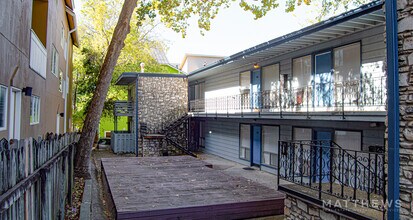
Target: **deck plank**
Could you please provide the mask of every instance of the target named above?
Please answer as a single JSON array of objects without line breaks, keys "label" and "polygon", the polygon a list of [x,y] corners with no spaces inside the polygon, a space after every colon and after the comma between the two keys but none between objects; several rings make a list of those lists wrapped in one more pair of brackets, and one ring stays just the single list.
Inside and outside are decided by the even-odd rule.
[{"label": "deck plank", "polygon": [[121,158],[102,158],[102,165],[108,190],[112,200],[114,209],[114,216],[118,219],[178,219],[239,219],[282,214],[284,206],[284,197],[282,193],[241,177],[237,177],[225,174],[221,171],[209,168],[205,162],[189,156],[173,156],[175,157]]}]

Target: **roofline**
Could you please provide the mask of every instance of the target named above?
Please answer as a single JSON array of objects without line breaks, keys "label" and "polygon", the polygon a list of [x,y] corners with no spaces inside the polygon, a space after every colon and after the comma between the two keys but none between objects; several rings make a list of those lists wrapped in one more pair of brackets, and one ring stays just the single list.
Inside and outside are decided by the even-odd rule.
[{"label": "roofline", "polygon": [[75,12],[73,10],[73,5],[66,5],[65,8],[69,30],[73,30],[72,34],[71,32],[71,37],[74,45],[77,47],[79,47],[79,41],[77,27],[77,20]]},{"label": "roofline", "polygon": [[179,68],[181,71],[183,67],[185,63],[185,62],[189,56],[199,57],[210,58],[223,58],[226,56],[212,55],[197,54],[189,53],[185,53],[184,57],[181,63],[180,63],[178,68]]},{"label": "roofline", "polygon": [[162,77],[179,78],[187,78],[187,75],[183,74],[174,74],[156,73],[150,73],[132,72],[123,72],[118,78],[116,81],[115,85],[117,85],[119,81],[123,78],[128,77],[137,77],[135,78],[142,77]]},{"label": "roofline", "polygon": [[189,77],[205,71],[219,66],[238,59],[243,57],[281,44],[298,38],[338,24],[369,13],[382,9],[384,1],[380,0],[376,0],[376,1],[366,4],[360,7],[341,14],[321,22],[312,25],[304,28],[276,38],[272,40],[262,43],[250,48],[232,55],[223,59],[189,73],[188,76]]}]

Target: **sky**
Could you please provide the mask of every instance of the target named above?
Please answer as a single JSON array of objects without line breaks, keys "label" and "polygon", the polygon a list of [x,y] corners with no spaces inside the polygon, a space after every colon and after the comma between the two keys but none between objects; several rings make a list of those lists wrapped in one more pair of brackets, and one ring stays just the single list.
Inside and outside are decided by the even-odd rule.
[{"label": "sky", "polygon": [[[259,44],[302,28],[310,24],[311,19],[315,17],[315,12],[316,5],[308,6],[300,6],[292,13],[286,13],[280,0],[280,7],[268,13],[265,17],[255,20],[252,13],[244,11],[234,2],[230,8],[221,10],[217,16],[211,23],[211,30],[202,35],[199,30],[195,19],[190,19],[190,26],[187,32],[187,36],[183,39],[181,34],[173,31],[161,25],[156,26],[156,35],[168,45],[167,57],[170,63],[181,63],[186,53],[212,55],[217,55],[226,57]],[[75,0],[75,11],[79,16],[81,7],[81,0]]]}]

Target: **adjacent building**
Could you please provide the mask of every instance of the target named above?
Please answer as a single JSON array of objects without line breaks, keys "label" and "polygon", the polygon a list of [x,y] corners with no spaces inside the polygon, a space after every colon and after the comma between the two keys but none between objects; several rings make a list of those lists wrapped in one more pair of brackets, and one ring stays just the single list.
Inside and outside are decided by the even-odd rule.
[{"label": "adjacent building", "polygon": [[[386,88],[387,81],[384,63],[386,54],[385,33],[385,18],[382,1],[377,1],[303,29],[255,46],[200,68],[189,73],[189,110],[195,127],[191,138],[196,145],[204,148],[204,151],[248,166],[255,166],[263,170],[277,174],[279,178],[279,189],[287,193],[285,216],[292,218],[305,215],[311,219],[308,203],[318,205],[319,208],[312,208],[312,216],[326,219],[335,215],[356,219],[382,217],[384,212],[384,208],[373,203],[373,199],[386,199],[385,191],[384,158],[386,106],[387,93]],[[362,201],[367,208],[342,211],[330,209],[333,214],[322,211],[323,201],[332,200],[333,206],[335,201],[348,201],[356,206]]]},{"label": "adjacent building", "polygon": [[78,39],[76,29],[76,17],[73,11],[74,5],[72,0],[45,1],[41,0],[24,0],[20,1],[0,1],[0,8],[0,102],[0,137],[8,139],[16,139],[41,136],[48,132],[63,133],[71,130],[72,116],[72,97],[71,92],[72,88],[72,63],[73,45],[78,46]]}]

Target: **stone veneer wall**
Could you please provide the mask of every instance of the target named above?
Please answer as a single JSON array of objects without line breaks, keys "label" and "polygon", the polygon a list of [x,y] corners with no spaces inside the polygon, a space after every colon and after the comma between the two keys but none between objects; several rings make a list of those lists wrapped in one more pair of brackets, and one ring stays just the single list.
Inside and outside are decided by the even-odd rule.
[{"label": "stone veneer wall", "polygon": [[[159,133],[162,129],[164,127],[188,113],[188,82],[186,78],[170,77],[152,77],[140,76],[138,80],[138,107],[139,127],[142,123],[146,123],[147,127],[148,133]],[[161,156],[163,152],[167,151],[169,155],[181,154],[172,146],[168,146],[165,140],[143,139],[142,135],[139,132],[139,156]],[[181,130],[176,129],[177,133]]]},{"label": "stone veneer wall", "polygon": [[347,218],[325,211],[316,206],[307,203],[295,198],[288,195],[287,194],[283,204],[285,204],[284,213],[285,219],[290,220],[300,219],[303,220],[316,220],[320,219],[325,220],[346,220]]},{"label": "stone veneer wall", "polygon": [[400,143],[400,198],[401,202],[400,215],[401,219],[413,219],[413,0],[397,0],[398,14],[398,35],[399,41],[398,45],[399,63],[399,87],[400,91],[399,95],[400,99]]}]

